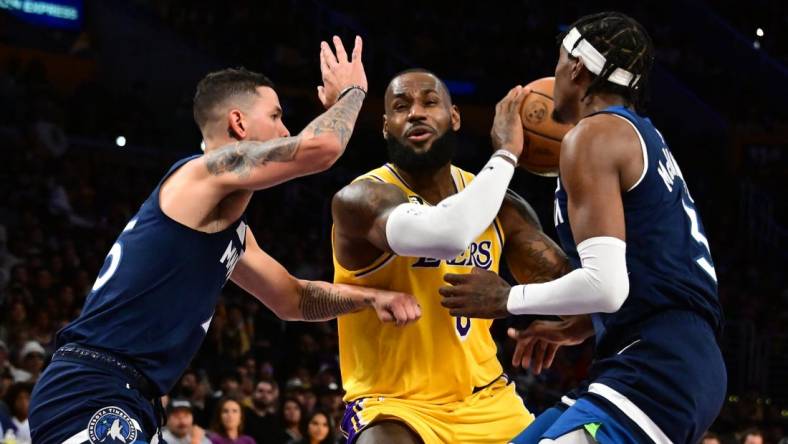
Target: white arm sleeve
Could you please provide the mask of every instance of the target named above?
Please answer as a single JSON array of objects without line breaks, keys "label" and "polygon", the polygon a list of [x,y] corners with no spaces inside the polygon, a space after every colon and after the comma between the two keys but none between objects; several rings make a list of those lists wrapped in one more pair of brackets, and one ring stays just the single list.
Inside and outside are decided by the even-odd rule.
[{"label": "white arm sleeve", "polygon": [[491,224],[498,213],[515,168],[511,163],[499,156],[493,156],[469,185],[460,192],[445,199],[434,207],[409,203],[398,205],[389,215],[386,224],[386,237],[391,250],[398,255],[412,257],[424,257],[447,260],[456,258],[477,237]]},{"label": "white arm sleeve", "polygon": [[576,247],[583,266],[551,282],[515,286],[511,289],[507,304],[508,311],[513,314],[574,315],[602,312],[609,313],[617,311],[628,297],[629,283],[626,262],[626,243],[618,238],[610,237],[593,237],[582,242]]}]

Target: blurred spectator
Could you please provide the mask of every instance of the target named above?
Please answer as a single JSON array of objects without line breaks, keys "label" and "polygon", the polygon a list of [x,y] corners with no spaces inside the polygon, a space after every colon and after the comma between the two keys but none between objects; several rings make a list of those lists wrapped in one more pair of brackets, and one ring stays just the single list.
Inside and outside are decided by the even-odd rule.
[{"label": "blurred spectator", "polygon": [[17,442],[21,444],[31,442],[30,432],[28,420],[28,415],[30,396],[33,387],[33,383],[24,382],[22,383],[16,383],[10,387],[5,397],[5,402],[9,409],[11,418],[15,432]]},{"label": "blurred spectator", "polygon": [[1,290],[4,289],[11,279],[12,268],[21,261],[9,251],[7,247],[7,231],[5,225],[0,225],[0,304],[4,302],[3,300],[4,294]]},{"label": "blurred spectator", "polygon": [[243,434],[244,430],[244,421],[241,403],[236,399],[229,397],[224,397],[218,401],[211,426],[211,433],[209,433],[209,438],[212,444],[256,444],[255,440],[250,436]]},{"label": "blurred spectator", "polygon": [[50,347],[49,348],[48,352],[55,352],[51,349],[54,344],[54,331],[49,312],[45,310],[38,310],[33,316],[33,320],[30,332],[30,338],[41,345]]},{"label": "blurred spectator", "polygon": [[763,435],[761,431],[757,429],[751,428],[753,429],[748,429],[742,432],[741,444],[764,444]]},{"label": "blurred spectator", "polygon": [[188,400],[191,406],[194,422],[202,427],[207,427],[210,423],[210,413],[208,399],[209,388],[207,384],[196,370],[192,369],[187,369],[174,389],[173,393],[176,397]]},{"label": "blurred spectator", "polygon": [[294,444],[335,444],[336,440],[334,433],[335,428],[331,417],[325,412],[320,410],[316,410],[307,419],[304,433],[304,437],[300,440],[291,442]]},{"label": "blurred spectator", "polygon": [[206,412],[215,412],[219,401],[224,398],[228,398],[237,399],[239,403],[243,404],[241,400],[240,381],[239,375],[234,370],[226,373],[221,377],[219,384],[219,388],[211,397],[206,400]]},{"label": "blurred spectator", "polygon": [[329,417],[334,426],[333,431],[336,436],[341,436],[341,431],[339,427],[344,416],[345,406],[343,399],[344,392],[338,383],[332,381],[325,385],[317,387],[316,393],[320,410],[324,411]]},{"label": "blurred spectator", "polygon": [[722,444],[719,438],[716,434],[711,432],[707,432],[702,438],[701,443],[699,444]]},{"label": "blurred spectator", "polygon": [[317,403],[317,398],[315,393],[310,389],[311,385],[308,368],[302,366],[296,369],[294,373],[300,376],[294,376],[289,379],[286,384],[286,395],[295,399],[299,402],[304,416],[311,414]]},{"label": "blurred spectator", "polygon": [[27,341],[20,352],[20,357],[21,367],[30,374],[30,381],[34,382],[37,381],[40,374],[43,370],[46,356],[46,351],[37,341]]},{"label": "blurred spectator", "polygon": [[252,398],[252,407],[245,409],[245,428],[247,433],[255,439],[258,443],[284,436],[284,431],[278,419],[279,392],[278,385],[275,381],[267,380],[261,380],[256,386]]},{"label": "blurred spectator", "polygon": [[283,404],[282,411],[282,424],[288,439],[293,441],[297,441],[303,438],[301,423],[305,415],[303,413],[303,408],[300,402],[294,398],[286,398]]},{"label": "blurred spectator", "polygon": [[210,444],[211,442],[206,436],[205,430],[194,424],[193,412],[191,403],[185,399],[172,399],[167,408],[168,415],[166,425],[162,433],[165,441],[169,444]]},{"label": "blurred spectator", "polygon": [[14,367],[9,360],[8,348],[5,342],[0,341],[0,375],[11,377],[11,382],[25,382],[31,380],[31,374],[24,370]]},{"label": "blurred spectator", "polygon": [[250,329],[242,312],[240,306],[234,304],[227,307],[227,328],[224,329],[222,339],[223,344],[227,353],[227,356],[233,360],[238,360],[250,350]]},{"label": "blurred spectator", "polygon": [[5,313],[5,321],[0,328],[0,340],[12,342],[12,346],[17,345],[19,339],[23,333],[25,334],[29,331],[28,310],[23,302],[17,300],[11,302]]}]

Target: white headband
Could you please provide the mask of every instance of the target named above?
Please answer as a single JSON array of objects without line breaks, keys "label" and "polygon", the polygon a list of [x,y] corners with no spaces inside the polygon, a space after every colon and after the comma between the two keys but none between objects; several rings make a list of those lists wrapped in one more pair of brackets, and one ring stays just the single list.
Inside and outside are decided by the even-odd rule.
[{"label": "white headband", "polygon": [[[576,28],[572,28],[563,39],[562,45],[571,56],[575,57],[579,57],[587,69],[597,76],[601,71],[606,63],[606,58],[584,38]],[[621,68],[617,68],[609,76],[607,80],[615,84],[629,87],[630,83],[635,84],[639,81],[640,75],[635,76],[630,72]],[[634,82],[631,82],[634,77]]]}]

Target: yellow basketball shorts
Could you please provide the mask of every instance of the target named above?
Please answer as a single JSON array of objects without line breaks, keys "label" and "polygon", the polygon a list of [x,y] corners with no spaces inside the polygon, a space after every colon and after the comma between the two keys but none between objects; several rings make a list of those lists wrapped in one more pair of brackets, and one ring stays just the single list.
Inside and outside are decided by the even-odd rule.
[{"label": "yellow basketball shorts", "polygon": [[353,444],[359,433],[376,421],[391,420],[402,422],[408,426],[421,437],[425,444],[464,443],[484,443],[495,444],[506,443],[524,429],[534,420],[534,416],[526,409],[522,400],[516,393],[514,384],[503,377],[494,383],[463,400],[444,404],[437,404],[421,401],[379,397],[359,398],[347,404],[341,427],[348,440],[348,444]]}]

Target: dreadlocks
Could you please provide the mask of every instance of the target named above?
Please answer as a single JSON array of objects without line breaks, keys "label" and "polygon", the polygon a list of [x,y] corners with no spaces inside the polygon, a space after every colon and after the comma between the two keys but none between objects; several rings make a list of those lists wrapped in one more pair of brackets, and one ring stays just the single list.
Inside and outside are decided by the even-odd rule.
[{"label": "dreadlocks", "polygon": [[[643,27],[636,21],[627,15],[617,12],[603,12],[582,17],[570,26],[569,29],[576,28],[584,38],[606,58],[605,65],[589,86],[586,92],[586,96],[598,92],[607,92],[622,96],[629,104],[634,106],[639,112],[643,110],[645,103],[645,90],[648,84],[648,77],[654,58],[652,41]],[[625,86],[612,83],[607,79],[618,67],[634,74],[629,85]],[[560,35],[559,42],[563,39],[564,35]]]}]

